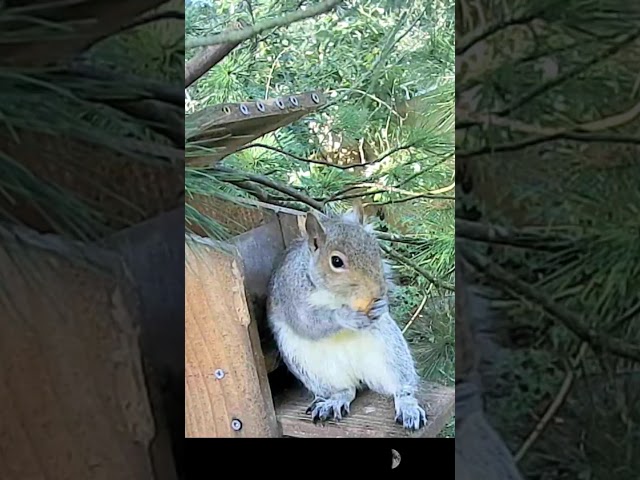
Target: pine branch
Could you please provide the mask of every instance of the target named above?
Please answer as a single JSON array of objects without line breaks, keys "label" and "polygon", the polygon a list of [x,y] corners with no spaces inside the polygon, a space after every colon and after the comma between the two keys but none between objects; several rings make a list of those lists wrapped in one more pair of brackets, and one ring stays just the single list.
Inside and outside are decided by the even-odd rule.
[{"label": "pine branch", "polygon": [[[230,168],[218,165],[212,169],[215,172],[223,173],[228,178],[222,178],[221,180],[231,183],[237,182],[245,179],[258,184],[265,186],[289,196],[301,202],[306,204],[319,211],[323,212],[323,204],[317,201],[303,193],[287,185],[282,184],[271,179],[265,176],[246,172],[237,171]],[[236,179],[233,179],[234,176],[240,177]]]},{"label": "pine branch", "polygon": [[280,207],[287,207],[284,203],[275,198],[264,190],[253,183],[248,181],[232,180],[228,180],[228,183],[235,185],[239,188],[248,193],[252,195],[260,201],[268,204],[273,205]]},{"label": "pine branch", "polygon": [[198,38],[185,39],[185,48],[189,49],[197,47],[229,43],[240,42],[256,36],[263,32],[274,28],[286,26],[327,12],[336,7],[343,0],[326,0],[304,10],[298,10],[276,18],[268,19],[253,25],[234,32],[229,32]]},{"label": "pine branch", "polygon": [[[236,41],[216,45],[212,45],[205,48],[185,64],[185,88],[189,87],[223,59],[243,41]],[[233,28],[237,30],[245,26],[239,22]]]},{"label": "pine branch", "polygon": [[601,349],[618,356],[640,363],[640,345],[635,345],[615,337],[609,337],[583,324],[583,319],[578,315],[564,308],[539,290],[531,286],[521,279],[488,259],[484,258],[461,245],[458,251],[463,257],[478,273],[492,281],[499,289],[516,297],[523,299],[532,305],[536,305],[545,313],[560,322],[582,341],[589,343],[593,347]]},{"label": "pine branch", "polygon": [[620,51],[625,47],[634,42],[640,37],[640,30],[637,29],[632,32],[625,35],[611,46],[590,60],[567,71],[566,73],[533,88],[528,92],[517,98],[506,107],[494,113],[500,116],[505,116],[520,108],[532,100],[557,87],[575,78],[592,67],[608,59]]},{"label": "pine branch", "polygon": [[381,232],[376,232],[376,236],[381,240],[387,241],[395,243],[401,243],[411,245],[426,247],[430,244],[430,240],[419,238],[418,236],[408,235],[402,235],[393,233]]},{"label": "pine branch", "polygon": [[640,145],[640,137],[636,136],[619,134],[603,134],[570,132],[566,132],[549,135],[543,135],[535,136],[512,142],[507,142],[495,145],[487,145],[473,149],[456,151],[456,157],[459,159],[468,158],[491,153],[508,152],[518,151],[533,146],[549,142],[561,140],[568,140],[586,143],[604,143],[625,144]]},{"label": "pine branch", "polygon": [[157,100],[172,104],[184,109],[184,91],[164,83],[138,76],[102,69],[83,62],[74,62],[69,67],[64,69],[59,73],[73,75],[78,77],[108,82],[125,85],[130,88],[139,91],[137,99],[148,99]]},{"label": "pine branch", "polygon": [[572,246],[575,242],[574,240],[562,235],[546,235],[530,234],[526,232],[506,228],[502,226],[469,221],[464,219],[456,218],[455,227],[456,237],[462,239],[497,245],[538,250],[553,251],[560,251]]},{"label": "pine branch", "polygon": [[[436,163],[405,178],[393,186],[395,188],[400,188],[404,186],[419,177],[431,171],[445,162],[454,157],[454,154],[445,156]],[[346,196],[348,193],[362,188],[363,184],[359,181],[354,183],[346,183],[349,186],[335,193],[325,200],[325,204],[351,198]],[[356,197],[361,197],[359,193]],[[370,193],[364,194],[369,196]]]},{"label": "pine branch", "polygon": [[[184,22],[185,17],[184,12],[176,11],[164,11],[145,16],[144,16],[129,23],[120,28],[111,34],[113,35],[117,35],[127,31],[135,29],[158,21],[167,20],[181,20]],[[87,50],[96,44],[103,40],[103,38],[97,38],[84,49]]]},{"label": "pine branch", "polygon": [[[61,25],[66,24],[70,25],[77,24],[71,36],[64,29],[57,30],[43,28],[42,40],[37,41],[27,38],[22,42],[14,42],[0,45],[0,57],[5,65],[25,67],[34,67],[46,65],[62,64],[75,58],[92,45],[116,33],[122,24],[137,18],[141,15],[157,8],[164,3],[164,0],[144,0],[137,2],[126,0],[96,0],[92,2],[39,2],[35,6],[25,0],[14,1],[7,12],[28,6],[30,15],[37,16],[40,22],[48,21]],[[88,23],[85,19],[92,19]]]},{"label": "pine branch", "polygon": [[439,195],[435,195],[427,193],[416,193],[416,194],[397,199],[393,199],[381,202],[373,202],[370,204],[381,206],[385,205],[403,203],[419,199],[438,200],[455,200],[455,196]]},{"label": "pine branch", "polygon": [[240,148],[235,152],[239,152],[251,148],[261,148],[279,153],[286,156],[302,162],[321,165],[342,170],[351,169],[357,167],[363,167],[379,163],[397,152],[415,147],[417,142],[411,142],[411,143],[399,146],[389,150],[377,158],[368,162],[344,165],[335,164],[328,161],[311,159],[299,156],[285,150],[265,144],[259,143],[251,143]]},{"label": "pine branch", "polygon": [[422,268],[416,265],[416,262],[389,248],[383,245],[382,248],[390,257],[412,269],[422,276],[435,286],[442,289],[455,292],[455,288],[448,283],[438,279],[434,277],[427,272]]},{"label": "pine branch", "polygon": [[455,43],[460,45],[455,50],[456,56],[461,56],[476,45],[497,33],[511,27],[521,25],[526,25],[537,18],[537,13],[530,13],[522,16],[496,22],[488,26],[482,25],[478,28],[464,35],[460,40]]}]

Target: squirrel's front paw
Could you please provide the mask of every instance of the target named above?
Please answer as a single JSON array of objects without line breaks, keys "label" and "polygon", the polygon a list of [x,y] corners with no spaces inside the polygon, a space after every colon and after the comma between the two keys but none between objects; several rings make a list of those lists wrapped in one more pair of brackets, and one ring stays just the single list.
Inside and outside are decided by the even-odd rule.
[{"label": "squirrel's front paw", "polygon": [[373,303],[369,311],[368,316],[371,320],[376,320],[385,314],[389,312],[388,303],[384,298],[377,298]]},{"label": "squirrel's front paw", "polygon": [[316,398],[313,402],[307,409],[306,413],[310,414],[314,423],[323,422],[332,419],[336,421],[349,414],[350,405],[350,401],[346,396],[340,395],[335,395],[326,399],[324,398]]},{"label": "squirrel's front paw", "polygon": [[370,327],[372,322],[371,318],[365,314],[357,311],[345,310],[343,314],[340,319],[340,323],[342,327],[351,330],[361,330]]},{"label": "squirrel's front paw", "polygon": [[404,396],[406,397],[397,398],[395,404],[396,416],[395,421],[406,429],[417,430],[426,425],[427,417],[425,410],[419,405],[417,399],[412,396]]}]

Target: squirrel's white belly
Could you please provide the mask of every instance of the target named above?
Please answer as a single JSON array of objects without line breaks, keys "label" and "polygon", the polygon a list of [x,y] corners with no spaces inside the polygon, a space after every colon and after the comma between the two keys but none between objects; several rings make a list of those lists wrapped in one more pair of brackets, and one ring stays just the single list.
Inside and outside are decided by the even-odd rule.
[{"label": "squirrel's white belly", "polygon": [[387,350],[381,338],[377,337],[374,333],[365,331],[357,332],[346,330],[326,339],[318,340],[311,340],[301,337],[286,325],[280,325],[279,328],[287,331],[280,331],[278,336],[283,343],[282,350],[286,352],[290,361],[316,379],[320,383],[331,387],[336,390],[348,388],[363,384],[381,393],[392,393],[396,382],[388,363]]}]

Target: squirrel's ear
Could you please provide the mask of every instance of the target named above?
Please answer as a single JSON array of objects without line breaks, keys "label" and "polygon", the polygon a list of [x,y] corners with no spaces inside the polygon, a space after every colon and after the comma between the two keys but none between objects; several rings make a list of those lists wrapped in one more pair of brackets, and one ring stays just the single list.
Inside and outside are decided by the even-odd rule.
[{"label": "squirrel's ear", "polygon": [[309,241],[309,245],[312,250],[317,250],[325,241],[326,237],[326,233],[323,226],[320,221],[318,217],[313,212],[309,212],[306,217],[305,227],[308,237]]},{"label": "squirrel's ear", "polygon": [[364,207],[362,202],[359,198],[352,201],[352,206],[351,210],[344,215],[342,219],[363,225],[365,224],[366,217]]}]

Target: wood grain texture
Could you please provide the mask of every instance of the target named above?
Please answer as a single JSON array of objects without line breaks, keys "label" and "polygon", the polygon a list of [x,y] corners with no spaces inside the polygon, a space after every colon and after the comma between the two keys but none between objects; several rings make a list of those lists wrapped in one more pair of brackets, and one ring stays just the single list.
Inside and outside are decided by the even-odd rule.
[{"label": "wood grain texture", "polygon": [[90,480],[106,480],[130,478],[145,480],[176,480],[166,464],[155,474],[148,450],[155,434],[145,382],[135,325],[136,303],[129,281],[119,266],[118,259],[107,252],[17,228],[0,231],[0,282],[3,294],[0,298],[0,458],[2,478],[27,480],[80,478]]},{"label": "wood grain texture", "polygon": [[266,304],[268,292],[268,284],[274,269],[284,253],[287,246],[296,238],[300,237],[304,223],[305,214],[296,211],[281,209],[277,215],[268,211],[231,204],[221,202],[219,212],[229,206],[238,218],[248,218],[241,213],[259,213],[259,218],[253,216],[255,223],[246,223],[243,231],[238,234],[230,241],[237,249],[243,265],[245,289],[250,315],[257,325],[267,373],[272,373],[280,364],[280,360],[276,345],[268,328],[266,317]]},{"label": "wood grain texture", "polygon": [[[182,468],[184,440],[184,280],[184,206],[135,226],[123,230],[103,242],[117,252],[131,274],[140,300],[140,322],[141,347],[145,360],[145,374],[150,395],[158,434],[160,443],[171,446],[177,468]],[[165,437],[170,433],[171,439]]]},{"label": "wood grain texture", "polygon": [[302,388],[290,389],[275,397],[276,414],[282,429],[283,436],[303,438],[346,438],[415,437],[434,438],[442,430],[453,414],[455,397],[455,388],[426,383],[421,386],[418,397],[425,407],[429,418],[426,427],[417,432],[408,432],[394,422],[394,412],[393,399],[384,397],[369,391],[359,392],[351,407],[351,414],[339,422],[329,421],[323,426],[314,424],[305,412],[311,401],[312,397]]},{"label": "wood grain texture", "polygon": [[[215,198],[195,194],[190,196],[187,200],[188,205],[196,210],[204,216],[212,219],[224,227],[230,235],[240,235],[271,221],[275,219],[275,214],[266,209],[258,208],[251,206],[247,206]],[[186,225],[190,232],[200,236],[206,237],[208,235],[200,225],[190,223]]]},{"label": "wood grain texture", "polygon": [[[261,349],[257,338],[257,325],[251,319],[245,295],[244,276],[237,251],[232,246],[227,246],[229,254],[219,250],[223,246],[201,237],[188,235],[185,245],[185,437],[277,437],[279,433],[274,411]],[[239,432],[232,429],[231,425],[234,418],[243,424]],[[223,378],[216,378],[215,370],[223,370]]]}]

